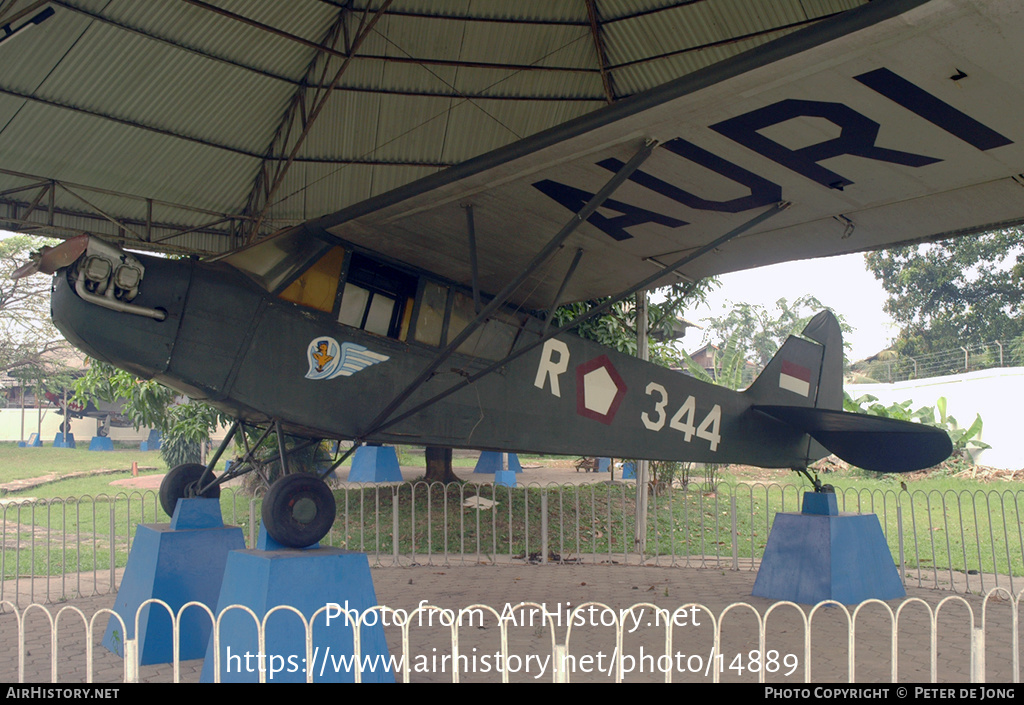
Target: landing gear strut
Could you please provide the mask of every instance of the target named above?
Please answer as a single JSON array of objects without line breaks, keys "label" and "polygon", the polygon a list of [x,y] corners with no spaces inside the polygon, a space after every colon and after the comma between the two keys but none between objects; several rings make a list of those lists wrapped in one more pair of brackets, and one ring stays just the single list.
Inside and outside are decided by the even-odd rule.
[{"label": "landing gear strut", "polygon": [[[333,524],[336,512],[336,505],[332,492],[320,476],[304,472],[288,473],[288,456],[320,443],[320,439],[307,440],[288,448],[279,423],[270,424],[251,447],[242,421],[236,421],[206,466],[195,463],[177,466],[164,478],[160,488],[160,504],[168,515],[172,515],[178,499],[186,497],[219,497],[221,484],[250,472],[258,473],[269,485],[262,508],[262,520],[269,536],[282,545],[299,549],[315,544],[325,537]],[[267,440],[272,432],[276,434],[282,476],[271,482],[266,472],[267,461],[256,456],[256,452]],[[237,437],[245,450],[244,454],[233,462],[229,470],[215,478],[212,470],[226,449]]]},{"label": "landing gear strut", "polygon": [[826,493],[835,494],[835,488],[830,484],[823,484],[817,476],[816,473],[813,478],[806,467],[792,467],[793,471],[803,475],[811,482],[814,488],[814,492],[819,493]]}]

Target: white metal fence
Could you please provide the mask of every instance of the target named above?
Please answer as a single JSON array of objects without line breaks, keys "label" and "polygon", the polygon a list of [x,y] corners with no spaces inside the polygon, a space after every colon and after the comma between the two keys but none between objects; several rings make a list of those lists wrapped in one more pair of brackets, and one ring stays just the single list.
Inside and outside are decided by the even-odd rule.
[{"label": "white metal fence", "polygon": [[[651,495],[642,551],[636,544],[633,485],[619,484],[506,487],[487,485],[438,485],[408,484],[349,487],[338,492],[338,517],[326,544],[368,553],[371,566],[494,564],[513,561],[674,566],[756,571],[776,512],[796,512],[804,489],[789,485],[748,485],[677,488]],[[1000,586],[1015,594],[1024,587],[1024,491],[928,492],[895,489],[839,493],[840,511],[877,515],[905,585],[978,593]],[[137,524],[167,521],[153,492],[5,504],[0,512],[4,543],[0,558],[0,599],[15,604],[44,603],[116,591]],[[259,520],[259,501],[227,490],[222,500],[225,523],[243,526],[254,546]]]},{"label": "white metal fence", "polygon": [[[261,618],[246,607],[232,606],[217,614],[194,602],[175,611],[159,600],[148,601],[140,609],[167,610],[169,635],[180,644],[184,611],[202,610],[209,621],[218,655],[233,637],[219,630],[225,615],[239,610],[250,616],[262,658],[246,659],[240,653],[208,660],[215,664],[205,677],[214,680],[243,678],[261,682],[329,680],[339,674],[354,682],[387,673],[399,681],[687,682],[692,683],[743,682],[792,687],[817,683],[799,697],[826,697],[823,683],[1019,682],[1019,613],[1021,597],[996,588],[979,600],[953,595],[933,604],[914,597],[894,606],[874,600],[849,608],[831,602],[805,607],[782,601],[761,611],[745,602],[717,609],[693,602],[668,610],[646,602],[623,607],[596,602],[577,605],[563,616],[545,613],[537,603],[522,603],[511,612],[484,604],[471,604],[457,611],[426,604],[409,611],[376,606],[354,617],[360,629],[343,620],[336,628],[345,629],[354,643],[350,654],[330,656],[313,638],[314,625],[322,625],[328,605],[307,619],[291,607],[276,607]],[[9,603],[0,627],[6,658],[1,672],[5,681],[67,683],[197,682],[200,676],[194,663],[173,658],[169,664],[140,666],[140,646],[135,639],[125,639],[121,656],[94,645],[112,617],[122,631],[126,623],[107,608],[90,615],[75,606],[18,608]],[[288,617],[305,636],[296,654],[273,653],[275,640],[267,637],[267,624],[274,615]],[[386,649],[372,652],[363,648],[362,627],[385,623]],[[1013,688],[994,688],[987,697],[1013,697]],[[528,613],[540,613],[539,622],[527,624]],[[637,623],[649,625],[637,633]]]}]

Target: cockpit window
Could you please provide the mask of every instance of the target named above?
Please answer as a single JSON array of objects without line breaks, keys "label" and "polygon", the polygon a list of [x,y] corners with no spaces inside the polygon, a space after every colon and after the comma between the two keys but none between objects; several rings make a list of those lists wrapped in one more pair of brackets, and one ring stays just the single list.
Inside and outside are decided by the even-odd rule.
[{"label": "cockpit window", "polygon": [[328,313],[333,313],[339,280],[344,262],[345,250],[340,247],[333,247],[314,264],[301,274],[279,294],[279,298]]},{"label": "cockpit window", "polygon": [[408,331],[410,317],[417,281],[416,277],[354,252],[351,259],[338,315],[338,322],[375,333],[404,340]]},{"label": "cockpit window", "polygon": [[250,247],[231,253],[221,260],[245,273],[265,289],[272,292],[289,282],[297,273],[304,270],[323,255],[331,246],[327,243],[299,231],[288,231],[260,242]]}]

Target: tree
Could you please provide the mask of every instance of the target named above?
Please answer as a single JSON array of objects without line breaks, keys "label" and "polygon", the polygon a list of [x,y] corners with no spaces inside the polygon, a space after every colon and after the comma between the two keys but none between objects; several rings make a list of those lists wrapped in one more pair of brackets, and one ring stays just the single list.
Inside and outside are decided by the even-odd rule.
[{"label": "tree", "polygon": [[[131,374],[100,361],[91,360],[85,372],[74,384],[76,400],[83,403],[96,399],[107,402],[124,401],[123,413],[137,428],[145,426],[158,429],[165,438],[162,448],[170,452],[184,444],[196,445],[207,442],[211,432],[221,425],[230,421],[228,417],[210,405],[185,398],[176,392],[153,380],[140,380]],[[181,458],[167,461],[172,465],[180,464]]]},{"label": "tree", "polygon": [[426,471],[424,479],[427,483],[439,482],[445,484],[462,481],[454,473],[452,467],[452,448],[425,447],[425,456]]},{"label": "tree", "polygon": [[[805,295],[797,299],[791,304],[784,298],[779,298],[771,310],[763,306],[744,303],[734,303],[732,308],[725,316],[706,319],[705,342],[711,342],[730,352],[731,370],[736,369],[735,357],[739,356],[753,363],[757,369],[763,369],[790,335],[799,334],[814,315],[827,307],[813,295]],[[842,331],[847,334],[851,329],[841,316],[837,316]]]},{"label": "tree", "polygon": [[[676,284],[656,290],[649,296],[648,307],[649,361],[666,367],[677,366],[679,362],[679,352],[672,344],[670,333],[684,310],[704,302],[709,293],[720,284],[716,278],[708,278],[694,283]],[[636,309],[632,298],[619,302],[604,313],[584,322],[574,329],[578,335],[630,355],[636,355],[637,343]],[[560,326],[604,303],[607,299],[580,302],[560,307],[554,314],[554,324]],[[658,340],[658,333],[665,333],[664,340]]]},{"label": "tree", "polygon": [[28,261],[31,253],[47,245],[52,245],[54,241],[22,235],[13,235],[0,240],[0,372],[25,379],[44,380],[66,371],[64,363],[72,348],[50,321],[50,276],[37,274],[17,279],[12,278],[13,272]]},{"label": "tree", "polygon": [[869,253],[865,257],[868,269],[878,278],[890,296],[884,308],[901,328],[893,347],[902,355],[911,356],[956,349],[966,345],[996,341],[1010,342],[1024,334],[1024,289],[1021,285],[1024,274],[1024,229],[1009,228],[976,236],[965,236],[943,241]]}]

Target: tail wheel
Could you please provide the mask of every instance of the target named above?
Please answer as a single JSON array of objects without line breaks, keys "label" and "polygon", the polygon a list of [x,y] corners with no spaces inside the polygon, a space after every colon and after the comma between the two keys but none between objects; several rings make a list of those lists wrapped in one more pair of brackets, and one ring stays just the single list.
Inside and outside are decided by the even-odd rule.
[{"label": "tail wheel", "polygon": [[[162,479],[159,491],[159,498],[161,506],[168,516],[172,516],[178,500],[182,498],[199,496],[194,493],[195,485],[201,477],[205,471],[205,466],[197,463],[189,463],[176,466]],[[214,485],[200,496],[207,498],[220,498],[220,485]]]},{"label": "tail wheel", "polygon": [[295,548],[302,548],[315,544],[326,536],[334,522],[336,511],[336,503],[332,492],[325,482],[313,475],[298,473],[281,477],[271,485],[265,497],[262,508],[262,520],[269,536],[282,545]]}]

